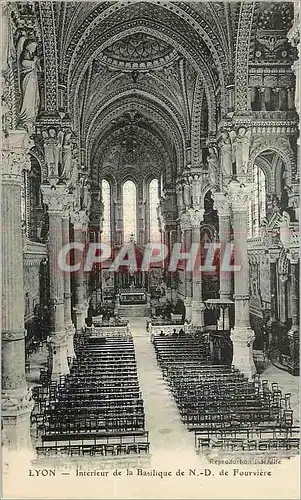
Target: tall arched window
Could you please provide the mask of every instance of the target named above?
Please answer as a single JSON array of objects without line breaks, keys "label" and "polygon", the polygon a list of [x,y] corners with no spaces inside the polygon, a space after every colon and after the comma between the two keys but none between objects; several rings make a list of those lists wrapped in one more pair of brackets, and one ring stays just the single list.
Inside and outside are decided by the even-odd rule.
[{"label": "tall arched window", "polygon": [[149,212],[150,242],[160,242],[160,235],[159,230],[158,217],[157,208],[159,204],[158,187],[158,179],[153,179],[149,185]]},{"label": "tall arched window", "polygon": [[123,186],[123,222],[124,242],[126,243],[130,241],[132,233],[134,235],[134,239],[137,240],[136,209],[136,188],[135,183],[129,180],[124,183]]},{"label": "tall arched window", "polygon": [[102,183],[102,191],[103,213],[103,227],[102,240],[107,243],[111,243],[111,190],[110,185],[107,180],[103,180]]},{"label": "tall arched window", "polygon": [[253,169],[254,195],[249,202],[249,237],[254,237],[259,235],[259,231],[261,224],[263,220],[266,216],[266,180],[265,175],[261,168],[255,163]]}]

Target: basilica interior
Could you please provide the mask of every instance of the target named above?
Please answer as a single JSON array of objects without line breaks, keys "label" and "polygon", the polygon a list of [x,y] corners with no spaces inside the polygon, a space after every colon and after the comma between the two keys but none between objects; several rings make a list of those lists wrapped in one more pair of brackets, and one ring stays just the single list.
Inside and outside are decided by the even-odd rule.
[{"label": "basilica interior", "polygon": [[[2,4],[2,269],[2,438],[8,452],[29,449],[41,460],[53,457],[107,459],[128,457],[144,458],[161,443],[171,446],[180,438],[200,455],[213,452],[269,453],[298,454],[299,296],[299,49],[300,26],[298,2],[119,1],[86,1],[8,2]],[[150,243],[169,250],[164,259],[154,258],[147,269],[141,265]],[[186,265],[191,246],[198,247],[200,273]],[[176,247],[180,256],[175,268],[170,268],[170,254]],[[104,242],[110,251],[105,260],[98,251]],[[172,421],[163,404],[174,404]],[[121,265],[116,269],[112,263],[122,254]],[[63,252],[69,269],[60,267]],[[133,257],[137,265],[127,264]]]}]

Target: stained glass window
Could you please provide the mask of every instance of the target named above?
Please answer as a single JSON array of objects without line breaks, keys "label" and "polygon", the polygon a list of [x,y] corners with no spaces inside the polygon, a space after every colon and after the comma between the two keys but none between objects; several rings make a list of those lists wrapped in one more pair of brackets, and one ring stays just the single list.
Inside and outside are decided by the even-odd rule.
[{"label": "stained glass window", "polygon": [[129,180],[123,184],[123,221],[124,241],[125,243],[129,242],[132,237],[137,241],[137,232],[136,217],[137,213],[136,208],[136,188],[135,183]]},{"label": "stained glass window", "polygon": [[158,179],[153,179],[149,185],[149,207],[150,229],[150,242],[160,242],[160,235],[159,230],[158,217],[157,208],[159,203],[158,188]]},{"label": "stained glass window", "polygon": [[111,190],[110,185],[107,180],[103,180],[102,183],[102,191],[103,213],[103,226],[102,241],[107,242],[105,243],[110,243],[111,239]]}]

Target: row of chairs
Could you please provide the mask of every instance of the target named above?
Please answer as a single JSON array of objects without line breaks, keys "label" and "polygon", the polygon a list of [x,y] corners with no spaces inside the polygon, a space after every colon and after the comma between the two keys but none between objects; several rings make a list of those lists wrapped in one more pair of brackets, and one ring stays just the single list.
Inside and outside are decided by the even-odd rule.
[{"label": "row of chairs", "polygon": [[290,406],[290,393],[283,394],[276,383],[269,384],[266,380],[261,381],[257,373],[251,382],[233,366],[215,365],[210,361],[209,353],[210,349],[208,337],[199,335],[195,338],[191,336],[184,339],[168,336],[157,335],[152,339],[159,365],[177,404],[183,421],[196,435],[196,447],[198,451],[210,449],[226,451],[236,451],[293,450],[298,449],[299,443],[297,433],[293,427],[293,412]]},{"label": "row of chairs", "polygon": [[[40,414],[36,418],[39,429],[42,433],[42,446],[38,447],[37,451],[40,456],[79,455],[87,454],[91,456],[111,454],[115,455],[150,451],[148,439],[141,442],[132,441],[125,443],[121,442],[113,443],[80,443],[75,441],[80,437],[93,437],[101,435],[108,435],[114,438],[118,435],[139,432],[146,437],[144,408],[137,373],[133,339],[129,337],[97,338],[94,331],[93,336],[84,333],[75,337],[75,347],[76,357],[70,369],[70,374],[61,378],[56,386],[51,384],[43,403],[39,403]],[[58,443],[59,439],[68,440],[68,442]],[[49,443],[53,439],[56,443]]]}]

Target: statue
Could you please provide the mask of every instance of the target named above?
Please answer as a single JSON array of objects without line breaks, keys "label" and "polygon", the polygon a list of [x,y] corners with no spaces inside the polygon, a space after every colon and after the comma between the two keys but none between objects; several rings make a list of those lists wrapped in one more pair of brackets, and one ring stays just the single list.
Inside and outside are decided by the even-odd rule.
[{"label": "statue", "polygon": [[236,157],[237,171],[237,175],[243,175],[243,176],[247,175],[247,170],[249,158],[250,149],[251,135],[251,131],[247,130],[243,127],[240,127],[238,131],[236,149]]},{"label": "statue", "polygon": [[58,166],[60,155],[60,148],[58,140],[56,131],[54,128],[50,128],[47,133],[47,130],[42,131],[42,136],[44,140],[44,149],[45,159],[48,169],[48,173],[49,177],[58,177]]},{"label": "statue", "polygon": [[228,132],[222,132],[221,136],[223,141],[221,145],[221,166],[222,174],[227,177],[232,177],[232,147],[230,138]]},{"label": "statue", "polygon": [[69,180],[67,178],[67,184],[70,189],[74,189],[76,186],[78,179],[78,162],[76,158],[72,158],[71,161],[71,174]]},{"label": "statue", "polygon": [[192,195],[192,202],[194,207],[200,205],[201,199],[201,186],[200,182],[199,177],[196,173],[193,177],[191,185]]},{"label": "statue", "polygon": [[80,181],[81,183],[81,208],[86,210],[89,211],[91,203],[90,184],[89,179],[88,181],[87,177],[82,177]]},{"label": "statue", "polygon": [[62,178],[68,180],[71,178],[72,170],[72,147],[70,143],[71,133],[71,131],[69,131],[65,133],[62,143],[61,153],[62,157],[61,159],[62,167]]},{"label": "statue", "polygon": [[184,207],[183,206],[183,193],[182,186],[179,184],[178,183],[176,188],[177,200],[177,204],[179,211],[182,211]]},{"label": "statue", "polygon": [[209,153],[209,156],[207,160],[208,162],[209,175],[210,183],[213,186],[217,186],[218,184],[219,161],[217,155],[216,148],[210,147],[208,149]]},{"label": "statue", "polygon": [[191,206],[191,202],[190,187],[188,183],[186,181],[183,186],[183,193],[184,203],[186,207],[186,208]]},{"label": "statue", "polygon": [[39,109],[40,103],[40,99],[38,79],[38,71],[41,71],[38,59],[36,55],[37,43],[35,40],[29,39],[26,42],[26,38],[24,35],[20,37],[17,48],[17,52],[20,71],[20,82],[22,98],[22,102],[20,112],[20,120],[30,135],[33,134],[35,122]]}]

